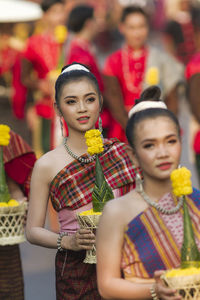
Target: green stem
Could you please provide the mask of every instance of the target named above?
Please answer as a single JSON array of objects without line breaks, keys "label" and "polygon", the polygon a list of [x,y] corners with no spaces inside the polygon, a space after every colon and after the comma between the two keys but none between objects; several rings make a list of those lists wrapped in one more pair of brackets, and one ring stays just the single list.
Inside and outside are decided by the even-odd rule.
[{"label": "green stem", "polygon": [[7,184],[6,179],[4,166],[3,159],[3,148],[4,147],[0,146],[0,202],[8,202],[10,199],[10,195],[9,193]]},{"label": "green stem", "polygon": [[182,268],[193,267],[199,267],[200,265],[200,254],[198,248],[196,244],[192,223],[187,204],[185,195],[184,197],[183,205],[184,213],[183,217],[184,223],[184,238],[181,250],[181,266]]}]

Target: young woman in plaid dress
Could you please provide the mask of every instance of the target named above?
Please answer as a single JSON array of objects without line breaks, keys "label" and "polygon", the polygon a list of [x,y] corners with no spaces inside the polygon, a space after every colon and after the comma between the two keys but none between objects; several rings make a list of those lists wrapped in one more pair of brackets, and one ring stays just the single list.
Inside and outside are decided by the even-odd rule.
[{"label": "young woman in plaid dress", "polygon": [[[95,160],[87,154],[87,147],[84,136],[87,130],[94,128],[98,120],[102,104],[102,99],[97,81],[93,74],[84,66],[78,63],[74,63],[64,68],[56,81],[55,90],[55,108],[57,113],[60,117],[61,125],[64,120],[68,128],[68,137],[64,139],[63,144],[51,151],[43,155],[37,162],[34,168],[31,183],[30,203],[28,213],[26,232],[28,239],[31,243],[50,248],[58,248],[56,259],[56,291],[58,300],[65,299],[76,300],[78,299],[93,300],[102,299],[97,290],[96,275],[96,266],[93,264],[86,264],[82,262],[85,256],[85,251],[92,248],[95,242],[95,235],[88,230],[79,228],[76,218],[76,213],[87,210],[92,208],[92,193],[95,177]],[[115,139],[108,140],[104,139],[104,146],[105,149],[100,158],[105,176],[112,189],[116,197],[128,192],[134,185],[134,168],[126,152],[127,146]],[[53,206],[57,212],[60,226],[60,233],[52,232],[44,227],[48,201],[50,199],[52,202]]]}]

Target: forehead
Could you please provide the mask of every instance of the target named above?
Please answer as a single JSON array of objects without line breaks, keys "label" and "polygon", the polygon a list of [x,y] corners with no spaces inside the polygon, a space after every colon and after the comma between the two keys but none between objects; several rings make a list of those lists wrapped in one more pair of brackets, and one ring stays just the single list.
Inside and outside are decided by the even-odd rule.
[{"label": "forehead", "polygon": [[77,95],[81,93],[86,93],[93,92],[97,93],[96,87],[94,83],[89,79],[86,77],[80,77],[82,78],[77,78],[69,81],[63,84],[62,93],[69,94]]},{"label": "forehead", "polygon": [[133,12],[135,13],[131,13],[127,15],[124,21],[125,24],[142,22],[143,24],[144,22],[147,23],[147,19],[146,18],[143,14],[138,12]]},{"label": "forehead", "polygon": [[173,120],[166,116],[160,116],[158,117],[141,120],[137,125],[136,123],[135,131],[136,137],[141,140],[146,139],[154,139],[163,138],[170,135],[178,135],[177,127]]}]

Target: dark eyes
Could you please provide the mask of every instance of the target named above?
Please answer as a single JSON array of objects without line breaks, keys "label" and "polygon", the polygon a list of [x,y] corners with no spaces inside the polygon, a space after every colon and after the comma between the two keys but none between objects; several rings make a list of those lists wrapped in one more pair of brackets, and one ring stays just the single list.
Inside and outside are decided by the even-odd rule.
[{"label": "dark eyes", "polygon": [[66,102],[67,104],[71,104],[75,103],[75,100],[67,100]]},{"label": "dark eyes", "polygon": [[91,97],[87,99],[89,102],[93,102],[97,99],[95,97]]},{"label": "dark eyes", "polygon": [[[144,144],[143,148],[145,149],[149,149],[154,147],[155,144],[153,143],[146,143],[148,144]],[[173,144],[177,143],[177,139],[176,139],[172,138],[174,139],[170,139],[166,142],[169,144]]]},{"label": "dark eyes", "polygon": [[173,144],[177,142],[177,139],[171,139],[167,142]]},{"label": "dark eyes", "polygon": [[[76,102],[76,100],[72,99],[70,99],[65,102],[68,104],[75,104]],[[91,102],[93,102],[97,99],[94,97],[90,97],[89,99],[88,97],[86,101]]]},{"label": "dark eyes", "polygon": [[152,143],[148,143],[147,145],[146,143],[143,147],[146,149],[153,147],[153,144]]}]

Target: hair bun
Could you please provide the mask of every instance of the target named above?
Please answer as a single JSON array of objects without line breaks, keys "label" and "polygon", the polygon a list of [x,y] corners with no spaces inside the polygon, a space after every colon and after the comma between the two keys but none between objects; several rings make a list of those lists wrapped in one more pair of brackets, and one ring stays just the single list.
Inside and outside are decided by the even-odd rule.
[{"label": "hair bun", "polygon": [[145,89],[142,93],[139,100],[138,98],[136,101],[136,103],[138,103],[144,101],[150,101],[148,100],[156,101],[160,101],[161,91],[159,87],[155,85],[154,85],[152,86],[151,86]]}]

